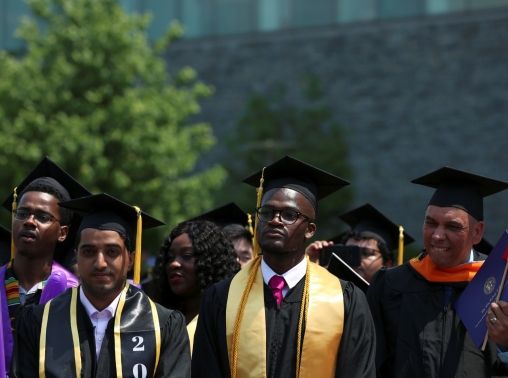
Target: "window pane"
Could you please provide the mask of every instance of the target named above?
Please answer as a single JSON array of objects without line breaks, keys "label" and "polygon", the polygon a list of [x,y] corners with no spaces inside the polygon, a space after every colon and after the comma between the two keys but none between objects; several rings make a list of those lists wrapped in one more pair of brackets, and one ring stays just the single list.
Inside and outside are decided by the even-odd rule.
[{"label": "window pane", "polygon": [[4,29],[6,34],[4,39],[6,44],[5,47],[8,50],[16,50],[20,49],[24,46],[24,42],[19,39],[14,37],[15,30],[19,27],[22,16],[30,16],[30,8],[27,3],[23,1],[15,0],[6,0],[5,8],[6,10],[6,27],[2,29]]},{"label": "window pane", "polygon": [[466,9],[466,0],[426,0],[426,14],[436,14],[452,12],[461,11]]},{"label": "window pane", "polygon": [[332,21],[332,1],[328,0],[294,0],[295,14],[295,26],[314,26],[327,24]]},{"label": "window pane", "polygon": [[181,22],[185,27],[185,37],[198,37],[212,34],[211,33],[212,21],[212,14],[213,14],[210,0],[183,0],[181,3]]},{"label": "window pane", "polygon": [[469,0],[470,6],[472,9],[487,8],[491,8],[508,6],[508,1],[506,0]]},{"label": "window pane", "polygon": [[371,20],[376,17],[376,4],[375,0],[339,0],[338,5],[338,21],[342,23],[356,21],[360,21]]},{"label": "window pane", "polygon": [[138,0],[119,0],[119,2],[121,6],[125,11],[129,13],[136,12],[140,12],[139,4]]},{"label": "window pane", "polygon": [[229,34],[247,32],[252,30],[252,15],[251,0],[217,0],[217,34],[223,35],[224,34]]},{"label": "window pane", "polygon": [[281,26],[281,18],[282,5],[280,0],[258,0],[258,29],[263,31],[278,30]]},{"label": "window pane", "polygon": [[176,12],[175,14],[176,8],[175,0],[167,0],[163,1],[157,0],[144,0],[144,13],[150,12],[152,15],[152,21],[148,28],[148,32],[150,40],[154,40],[160,38],[169,27],[171,21],[177,17]]},{"label": "window pane", "polygon": [[420,12],[420,6],[421,0],[380,0],[380,17],[383,18],[402,17],[418,15]]}]

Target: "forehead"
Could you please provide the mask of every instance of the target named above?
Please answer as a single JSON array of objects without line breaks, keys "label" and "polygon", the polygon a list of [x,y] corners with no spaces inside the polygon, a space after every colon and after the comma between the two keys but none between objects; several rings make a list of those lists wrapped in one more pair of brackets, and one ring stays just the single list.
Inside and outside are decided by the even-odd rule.
[{"label": "forehead", "polygon": [[80,237],[80,241],[79,245],[86,244],[104,243],[109,244],[119,244],[125,246],[124,241],[120,234],[118,232],[110,230],[101,230],[90,228],[86,228],[81,231]]},{"label": "forehead", "polygon": [[314,213],[314,209],[311,203],[305,196],[298,192],[294,190],[287,188],[275,188],[266,192],[263,196],[261,203],[262,206],[267,205],[279,207],[288,207],[297,209],[302,212],[307,214]]},{"label": "forehead", "polygon": [[364,247],[373,249],[377,249],[378,247],[378,242],[374,239],[365,239],[357,240],[353,238],[349,238],[346,243],[348,245],[357,245],[361,247]]},{"label": "forehead", "polygon": [[441,220],[445,221],[452,220],[458,220],[467,221],[470,215],[465,211],[461,209],[453,207],[442,207],[433,205],[429,205],[426,211],[426,216],[434,219],[435,220]]},{"label": "forehead", "polygon": [[18,207],[22,207],[26,205],[43,206],[59,206],[56,204],[60,201],[55,197],[49,193],[34,191],[30,191],[25,193],[24,193],[19,202]]}]

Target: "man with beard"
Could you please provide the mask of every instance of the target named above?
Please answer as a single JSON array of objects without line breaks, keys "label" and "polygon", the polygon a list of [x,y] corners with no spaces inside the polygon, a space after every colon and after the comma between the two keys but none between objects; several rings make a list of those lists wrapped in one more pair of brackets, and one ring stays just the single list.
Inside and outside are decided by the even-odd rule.
[{"label": "man with beard", "polygon": [[305,254],[305,243],[316,231],[315,221],[318,200],[349,184],[340,178],[287,156],[243,181],[255,187],[259,185],[257,215],[255,231],[255,260],[233,277],[211,286],[204,293],[194,342],[192,377],[308,377],[312,375],[325,378],[338,377],[374,377],[374,333],[372,321],[364,294],[351,283],[340,280],[318,265],[309,262]]},{"label": "man with beard", "polygon": [[484,229],[483,214],[483,198],[508,188],[508,183],[445,167],[411,182],[436,189],[427,207],[422,228],[425,249],[419,256],[396,268],[379,270],[374,276],[367,295],[376,329],[376,365],[378,377],[416,378],[439,377],[485,377],[506,376],[508,372],[498,358],[495,343],[489,342],[484,352],[476,347],[454,308],[455,302],[481,266],[486,257],[475,251],[473,245],[480,243]]},{"label": "man with beard", "polygon": [[166,309],[152,302],[143,292],[127,282],[127,273],[135,263],[134,278],[139,277],[141,245],[141,229],[153,228],[164,224],[145,213],[106,194],[101,194],[59,204],[84,215],[76,240],[76,252],[81,286],[65,292],[46,304],[32,308],[24,312],[19,331],[18,343],[13,361],[13,377],[32,377],[36,376],[63,377],[185,377],[190,377],[190,348],[184,318],[181,313]]}]

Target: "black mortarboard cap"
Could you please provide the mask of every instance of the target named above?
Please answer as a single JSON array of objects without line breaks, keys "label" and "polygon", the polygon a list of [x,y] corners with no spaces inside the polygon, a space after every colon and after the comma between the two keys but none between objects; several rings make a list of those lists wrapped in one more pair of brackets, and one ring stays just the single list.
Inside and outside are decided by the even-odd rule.
[{"label": "black mortarboard cap", "polygon": [[328,271],[340,279],[351,282],[365,293],[366,293],[370,285],[365,279],[359,275],[354,270],[335,254],[332,254],[328,267]]},{"label": "black mortarboard cap", "polygon": [[239,207],[235,202],[232,202],[227,204],[205,213],[188,220],[188,221],[205,220],[211,221],[221,227],[223,227],[232,224],[239,224],[245,227],[248,223],[248,214]]},{"label": "black mortarboard cap", "polygon": [[[341,178],[289,156],[287,156],[264,168],[264,182],[263,186],[265,194],[269,190],[276,188],[287,188],[292,189],[302,194],[311,202],[315,209],[317,208],[317,201],[348,185],[349,182]],[[243,180],[243,182],[255,187],[259,187],[262,171],[260,171]]]},{"label": "black mortarboard cap", "polygon": [[[49,185],[58,190],[64,197],[67,200],[88,196],[93,194],[83,186],[63,169],[46,156],[39,163],[17,187],[17,192],[18,196],[28,185],[36,180]],[[10,212],[12,209],[12,205],[14,192],[12,192],[7,199],[3,202],[2,206]]]},{"label": "black mortarboard cap", "polygon": [[6,228],[0,225],[0,266],[2,266],[9,262],[11,257],[11,232]]},{"label": "black mortarboard cap", "polygon": [[433,172],[411,181],[413,183],[435,188],[437,188],[428,205],[433,205],[441,207],[455,207],[465,211],[479,221],[483,221],[483,198],[504,190],[508,188],[508,182],[497,180],[463,171],[449,167],[444,167]]},{"label": "black mortarboard cap", "polygon": [[[87,228],[115,231],[127,237],[130,242],[134,244],[136,235],[137,223],[137,213],[134,207],[119,200],[107,194],[104,193],[59,203],[60,206],[67,208],[84,217],[78,230],[78,233]],[[166,224],[141,211],[142,219],[142,229],[149,229]]]},{"label": "black mortarboard cap", "polygon": [[[339,215],[339,218],[348,224],[351,228],[351,233],[356,234],[363,237],[372,238],[381,242],[385,243],[389,250],[391,251],[398,247],[399,233],[399,226],[394,223],[372,205],[368,203],[364,205],[352,210]],[[404,231],[404,246],[415,241],[411,236]]]},{"label": "black mortarboard cap", "polygon": [[474,250],[480,253],[487,255],[489,255],[492,250],[494,247],[491,243],[484,238],[482,238],[481,241],[473,246]]}]

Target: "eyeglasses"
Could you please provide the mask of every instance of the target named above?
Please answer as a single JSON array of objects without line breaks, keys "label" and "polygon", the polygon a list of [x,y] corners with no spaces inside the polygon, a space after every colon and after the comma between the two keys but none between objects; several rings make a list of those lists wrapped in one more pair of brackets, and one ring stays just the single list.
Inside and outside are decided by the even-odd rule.
[{"label": "eyeglasses", "polygon": [[373,257],[377,257],[376,254],[376,252],[382,253],[380,251],[373,249],[365,247],[360,247],[361,258],[364,259],[372,259]]},{"label": "eyeglasses", "polygon": [[300,216],[301,216],[312,222],[312,219],[305,215],[297,211],[290,209],[280,210],[276,210],[269,207],[260,207],[256,209],[257,216],[260,221],[265,222],[271,221],[274,217],[277,212],[279,215],[279,220],[286,225],[290,225],[295,223]]},{"label": "eyeglasses", "polygon": [[56,217],[49,213],[39,212],[36,213],[27,211],[28,210],[13,210],[15,220],[23,221],[27,220],[33,214],[34,218],[38,223],[43,224],[50,222],[52,218],[53,219],[60,223]]}]

